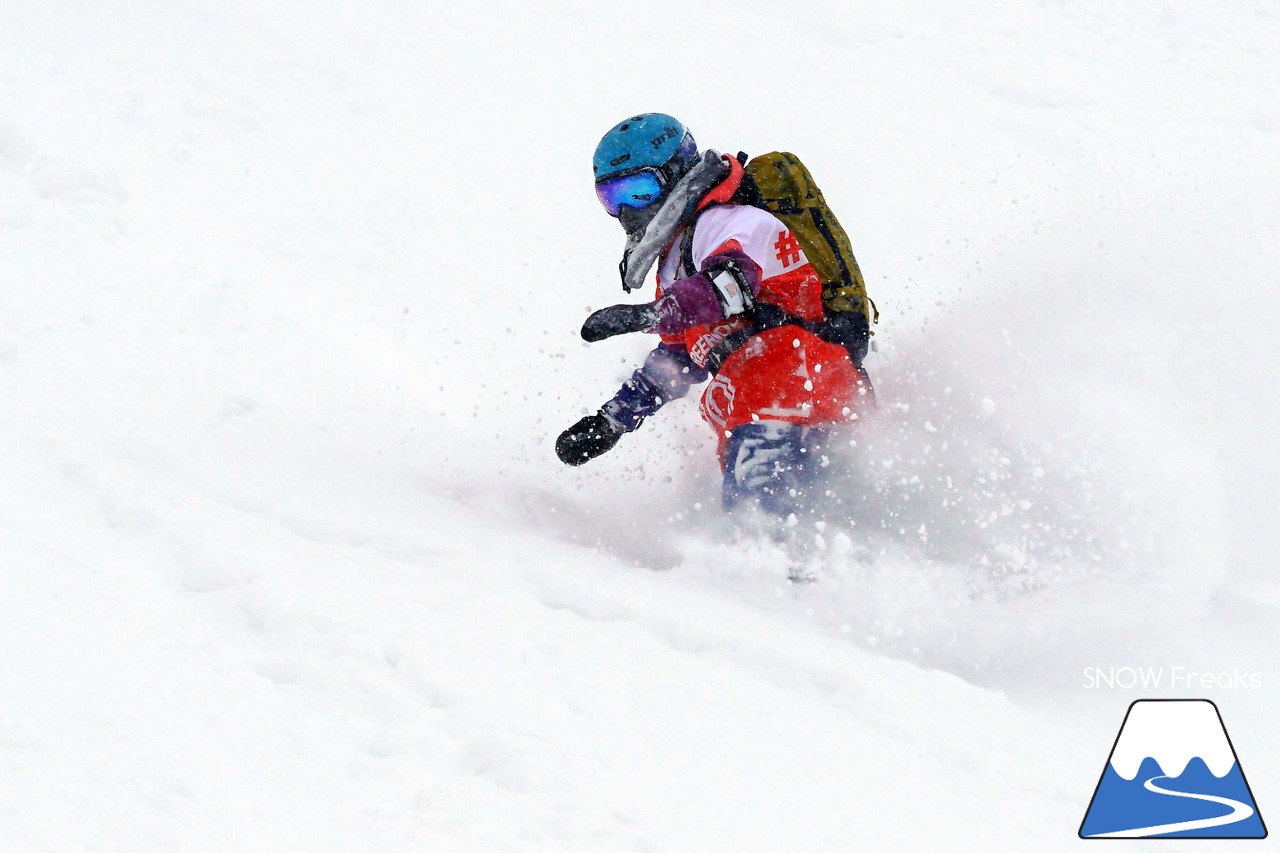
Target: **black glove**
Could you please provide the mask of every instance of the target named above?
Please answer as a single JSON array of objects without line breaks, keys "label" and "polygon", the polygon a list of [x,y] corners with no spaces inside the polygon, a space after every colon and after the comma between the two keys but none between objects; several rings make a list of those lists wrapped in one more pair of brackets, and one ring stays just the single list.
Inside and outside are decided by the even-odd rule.
[{"label": "black glove", "polygon": [[613,448],[624,433],[600,412],[583,418],[560,435],[557,440],[555,447],[558,458],[565,464],[577,466],[603,454]]},{"label": "black glove", "polygon": [[618,304],[595,311],[585,321],[581,331],[582,338],[589,342],[596,342],[616,335],[640,331],[649,331],[657,326],[660,318],[657,310],[653,304]]}]

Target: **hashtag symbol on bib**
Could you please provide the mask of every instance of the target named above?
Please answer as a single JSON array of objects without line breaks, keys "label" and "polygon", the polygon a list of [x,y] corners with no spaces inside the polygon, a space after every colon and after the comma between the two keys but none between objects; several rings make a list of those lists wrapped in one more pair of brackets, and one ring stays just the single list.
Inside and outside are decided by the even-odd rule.
[{"label": "hashtag symbol on bib", "polygon": [[784,268],[800,261],[801,245],[790,231],[781,231],[774,246],[777,251],[777,258],[782,264]]}]

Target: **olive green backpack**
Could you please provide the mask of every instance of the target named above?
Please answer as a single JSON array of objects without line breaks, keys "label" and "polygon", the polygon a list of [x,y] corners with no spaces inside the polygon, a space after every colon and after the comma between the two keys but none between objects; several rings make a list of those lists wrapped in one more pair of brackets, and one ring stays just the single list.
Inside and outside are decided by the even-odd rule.
[{"label": "olive green backpack", "polygon": [[745,152],[738,155],[745,168],[745,178],[734,200],[769,211],[786,225],[795,237],[823,282],[823,303],[828,315],[850,312],[860,313],[865,319],[868,334],[873,334],[870,328],[879,318],[878,310],[867,294],[864,279],[854,256],[849,238],[830,209],[809,171],[795,155],[788,152],[774,152],[747,159]]}]

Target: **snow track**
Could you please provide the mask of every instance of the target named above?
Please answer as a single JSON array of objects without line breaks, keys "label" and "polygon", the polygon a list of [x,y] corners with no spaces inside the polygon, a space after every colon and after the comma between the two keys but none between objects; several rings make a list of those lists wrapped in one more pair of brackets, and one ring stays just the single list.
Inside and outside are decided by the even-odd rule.
[{"label": "snow track", "polygon": [[1154,777],[1143,782],[1143,787],[1154,793],[1221,804],[1231,809],[1229,813],[1217,817],[1171,823],[1122,831],[1088,836],[1090,838],[1139,838],[1225,826],[1246,820],[1254,814],[1254,809],[1247,804],[1234,799],[1213,795],[1190,793],[1162,788],[1156,784],[1157,780],[1170,777]]}]

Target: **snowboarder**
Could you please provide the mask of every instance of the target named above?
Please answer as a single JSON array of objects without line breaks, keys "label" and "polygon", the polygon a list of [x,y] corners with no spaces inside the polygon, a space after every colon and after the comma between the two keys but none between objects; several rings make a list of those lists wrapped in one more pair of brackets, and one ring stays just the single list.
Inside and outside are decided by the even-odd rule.
[{"label": "snowboarder", "polygon": [[857,419],[873,402],[870,383],[861,365],[870,331],[863,312],[835,316],[824,310],[823,283],[794,233],[774,214],[744,201],[744,154],[736,158],[710,150],[700,153],[691,133],[672,116],[651,112],[624,120],[603,136],[594,154],[595,188],[601,204],[624,228],[628,240],[620,268],[626,292],[641,286],[652,265],[657,261],[657,299],[646,303],[613,305],[594,312],[581,329],[588,342],[630,332],[656,333],[662,339],[643,364],[595,414],[584,417],[557,438],[556,453],[565,464],[580,465],[604,453],[666,403],[684,396],[692,385],[711,379],[700,401],[701,416],[716,432],[723,478],[722,497],[727,509],[749,500],[779,518],[804,509],[827,462],[821,449],[834,428]]}]

